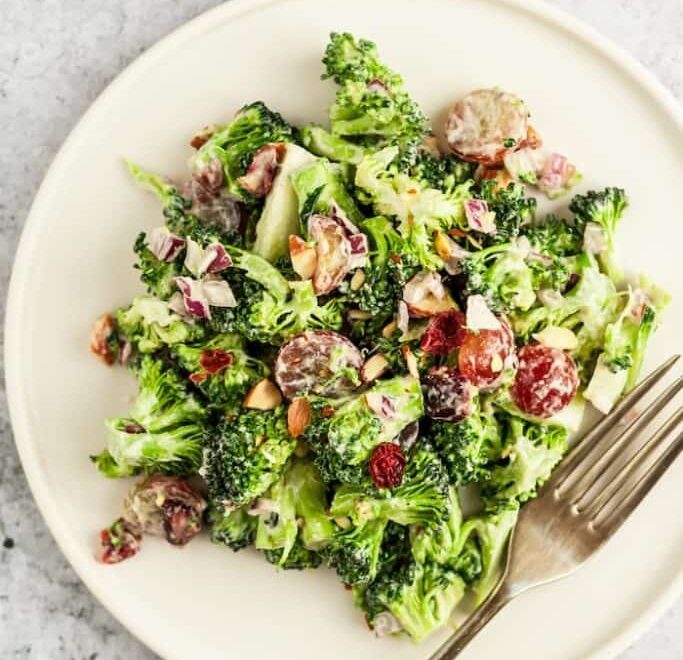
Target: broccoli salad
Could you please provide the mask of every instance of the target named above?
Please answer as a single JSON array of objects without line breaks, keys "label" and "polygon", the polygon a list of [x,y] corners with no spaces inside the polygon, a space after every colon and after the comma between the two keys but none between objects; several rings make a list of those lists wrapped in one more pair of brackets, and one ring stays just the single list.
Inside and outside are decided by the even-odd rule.
[{"label": "broccoli salad", "polygon": [[[213,542],[236,551],[252,547],[278,569],[332,567],[378,635],[405,634],[417,642],[448,622],[457,604],[479,605],[497,584],[507,541],[521,506],[535,495],[564,455],[587,402],[604,414],[636,383],[648,340],[668,297],[645,278],[628,281],[615,261],[614,236],[628,203],[624,190],[614,187],[571,195],[581,176],[567,157],[545,148],[522,99],[499,89],[476,89],[454,103],[443,126],[433,132],[427,116],[405,88],[401,77],[382,63],[373,42],[333,32],[323,56],[324,74],[338,86],[327,126],[294,126],[259,100],[244,106],[227,125],[211,125],[193,137],[187,181],[176,184],[128,162],[131,177],[158,196],[164,220],[134,240],[135,265],[146,292],[95,323],[90,349],[108,365],[124,365],[138,380],[138,393],[126,416],[107,420],[107,446],[91,460],[109,478],[140,477],[125,499],[122,516],[100,534],[99,560],[113,564],[137,554],[145,534],[160,535],[180,547],[205,529]],[[536,195],[553,199],[568,194],[568,211],[539,217]]]}]

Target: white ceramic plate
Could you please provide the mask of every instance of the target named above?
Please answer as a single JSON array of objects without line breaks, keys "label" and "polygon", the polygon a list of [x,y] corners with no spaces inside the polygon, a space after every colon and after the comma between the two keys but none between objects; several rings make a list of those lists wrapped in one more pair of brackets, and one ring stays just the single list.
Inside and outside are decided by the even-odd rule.
[{"label": "white ceramic plate", "polygon": [[[237,0],[209,12],[156,45],[115,81],[86,114],[57,157],[37,197],[23,235],[13,274],[7,321],[7,374],[13,425],[21,457],[38,504],[63,551],[93,593],[139,638],[168,660],[235,658],[360,659],[387,657],[397,660],[424,658],[437,639],[419,648],[407,641],[373,639],[347,593],[328,571],[279,573],[250,551],[234,554],[201,538],[183,551],[148,539],[139,558],[115,567],[100,566],[93,558],[95,532],[118,515],[126,483],[101,479],[87,458],[104,445],[103,418],[125,412],[134,383],[123,371],[103,368],[86,350],[92,319],[129,299],[139,288],[132,265],[132,240],[139,230],[159,224],[158,204],[131,184],[119,160],[123,154],[154,170],[180,176],[189,155],[188,138],[207,123],[228,119],[240,104],[261,98],[295,123],[323,119],[334,87],[319,80],[321,53],[330,30],[347,30],[377,40],[384,60],[404,74],[409,90],[438,121],[450,101],[474,87],[498,85],[521,94],[533,112],[533,120],[550,146],[571,156],[586,174],[585,186],[621,185],[633,200],[620,237],[629,264],[644,268],[681,300],[680,256],[680,210],[683,206],[681,116],[674,102],[640,66],[588,28],[541,3],[461,0],[384,1],[348,0],[342,2]],[[678,506],[683,499],[683,463],[678,462],[613,542],[575,577],[525,595],[504,610],[462,657],[559,660],[609,657],[622,648],[670,602],[681,586],[683,534]],[[648,366],[680,347],[681,307],[676,302],[652,349]]]}]

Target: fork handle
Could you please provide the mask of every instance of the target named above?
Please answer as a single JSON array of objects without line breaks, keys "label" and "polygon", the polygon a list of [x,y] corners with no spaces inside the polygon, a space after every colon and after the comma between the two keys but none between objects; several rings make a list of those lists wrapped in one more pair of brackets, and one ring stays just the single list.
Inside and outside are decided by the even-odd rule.
[{"label": "fork handle", "polygon": [[428,660],[452,660],[457,657],[464,648],[485,625],[516,595],[510,592],[504,582],[462,625],[453,636],[447,640]]}]

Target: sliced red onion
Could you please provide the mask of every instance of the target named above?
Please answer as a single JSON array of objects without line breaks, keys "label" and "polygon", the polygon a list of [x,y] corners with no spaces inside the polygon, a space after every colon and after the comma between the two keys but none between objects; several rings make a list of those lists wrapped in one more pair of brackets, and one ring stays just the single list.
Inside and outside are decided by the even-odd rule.
[{"label": "sliced red onion", "polygon": [[237,302],[230,286],[224,279],[208,277],[202,281],[202,289],[206,299],[210,306],[228,308],[235,307]]},{"label": "sliced red onion", "polygon": [[341,225],[344,229],[347,235],[350,236],[361,233],[357,226],[352,222],[348,218],[342,209],[334,201],[330,205],[330,217]]},{"label": "sliced red onion", "polygon": [[209,245],[206,249],[202,249],[200,245],[192,239],[188,237],[186,256],[184,264],[187,269],[196,277],[200,277],[207,273],[217,273],[233,265],[232,260],[222,244],[215,242]]},{"label": "sliced red onion", "polygon": [[538,183],[539,190],[545,192],[548,197],[553,198],[557,197],[576,184],[581,177],[577,173],[574,165],[568,162],[566,157],[557,153],[551,153],[545,160]]},{"label": "sliced red onion", "polygon": [[466,324],[468,329],[473,330],[498,330],[501,326],[500,322],[489,308],[483,296],[478,294],[467,297]]},{"label": "sliced red onion", "polygon": [[198,193],[203,200],[207,200],[220,194],[224,179],[224,173],[223,166],[220,160],[216,158],[201,166],[193,175],[193,179],[197,184],[199,188]]},{"label": "sliced red onion", "polygon": [[183,298],[183,294],[177,291],[171,295],[171,296],[167,302],[169,309],[173,312],[177,314],[182,317],[187,316],[187,310],[184,303]]},{"label": "sliced red onion", "polygon": [[284,155],[286,147],[283,143],[271,143],[263,146],[255,153],[245,175],[237,179],[237,182],[246,190],[255,196],[260,197],[267,195],[271,188],[279,163]]},{"label": "sliced red onion", "polygon": [[204,251],[203,257],[200,266],[200,274],[209,273],[216,273],[231,267],[233,263],[231,258],[221,243],[216,242],[209,245]]},{"label": "sliced red onion", "polygon": [[607,239],[604,231],[602,227],[596,223],[592,222],[588,222],[585,227],[583,241],[583,250],[592,254],[600,254],[605,252],[608,248]]},{"label": "sliced red onion", "polygon": [[408,281],[404,287],[403,292],[403,299],[406,303],[411,304],[419,303],[431,293],[436,299],[440,300],[444,298],[446,294],[441,278],[437,273],[429,271],[421,271]]},{"label": "sliced red onion", "polygon": [[350,269],[361,268],[366,265],[369,251],[368,237],[364,234],[361,233],[350,236],[349,240],[351,248]]},{"label": "sliced red onion", "polygon": [[470,228],[479,232],[487,234],[494,234],[496,231],[495,216],[494,212],[489,211],[487,203],[483,200],[475,199],[469,199],[464,202],[465,215]]},{"label": "sliced red onion", "polygon": [[365,396],[368,406],[376,416],[383,420],[389,420],[393,419],[396,413],[395,407],[391,399],[385,395],[378,393],[379,392],[368,391]]},{"label": "sliced red onion", "polygon": [[176,277],[175,282],[182,294],[184,306],[186,310],[192,317],[200,319],[207,319],[211,318],[209,303],[205,294],[202,282],[188,277]]},{"label": "sliced red onion", "polygon": [[123,365],[123,366],[127,365],[130,358],[132,354],[132,343],[122,339],[120,341],[120,349],[118,358],[119,364]]},{"label": "sliced red onion", "polygon": [[160,261],[171,262],[179,255],[185,245],[185,239],[170,232],[167,227],[161,226],[150,231],[149,236],[149,247],[152,252]]},{"label": "sliced red onion", "polygon": [[373,80],[369,82],[366,86],[367,90],[384,94],[389,96],[389,91],[385,84],[381,80],[377,79],[373,79]]}]

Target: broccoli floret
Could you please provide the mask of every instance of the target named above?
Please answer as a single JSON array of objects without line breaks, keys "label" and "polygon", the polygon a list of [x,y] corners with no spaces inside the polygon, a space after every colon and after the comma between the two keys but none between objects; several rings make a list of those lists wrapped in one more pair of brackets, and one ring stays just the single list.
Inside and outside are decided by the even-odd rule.
[{"label": "broccoli floret", "polygon": [[307,235],[307,222],[310,215],[315,214],[330,215],[333,204],[340,208],[352,223],[361,223],[364,218],[346,185],[342,167],[323,158],[319,158],[313,163],[303,167],[292,174],[290,178],[292,186],[297,196],[298,201],[302,235]]},{"label": "broccoli floret", "polygon": [[235,417],[225,420],[218,425],[208,445],[205,460],[206,479],[211,499],[215,502],[241,506],[264,494],[269,487],[279,478],[296,444],[296,440],[289,435],[284,407],[280,407],[272,411],[244,410]]},{"label": "broccoli floret", "polygon": [[465,294],[470,295],[478,294],[483,296],[492,310],[499,312],[528,311],[536,301],[534,273],[525,260],[525,253],[514,242],[494,245],[472,254],[462,261],[462,270],[466,279]]},{"label": "broccoli floret", "polygon": [[492,235],[480,234],[478,236],[484,245],[509,242],[517,236],[524,225],[533,222],[537,205],[535,197],[525,197],[524,187],[511,181],[506,188],[498,188],[495,180],[482,180],[473,190],[474,197],[481,199],[487,202],[489,210],[495,213],[496,232]]},{"label": "broccoli floret", "polygon": [[620,312],[614,322],[608,325],[605,331],[603,348],[584,394],[585,398],[603,413],[609,412],[623,392],[628,392],[635,386],[642,366],[648,341],[658,322],[659,315],[669,301],[669,297],[646,280],[641,279],[640,286],[629,290]]},{"label": "broccoli floret", "polygon": [[245,174],[256,152],[266,144],[282,142],[296,142],[295,130],[283,118],[280,114],[271,110],[261,101],[257,101],[241,108],[230,123],[219,128],[196,153],[192,158],[191,165],[194,171],[200,170],[208,164],[217,159],[222,164],[227,187],[234,196],[251,205],[257,203],[256,199],[239,184],[238,179]]},{"label": "broccoli floret", "polygon": [[496,513],[483,514],[470,519],[463,525],[462,533],[468,535],[475,541],[480,555],[481,567],[481,572],[472,586],[477,605],[483,603],[499,580],[503,570],[508,540],[517,520],[519,510],[515,508],[509,508]]},{"label": "broccoli floret", "polygon": [[599,255],[600,264],[604,272],[615,282],[621,280],[621,271],[614,258],[614,242],[616,227],[628,203],[624,189],[610,187],[598,192],[590,191],[584,195],[575,195],[568,208],[574,213],[576,226],[583,232],[590,223],[594,223],[602,228],[606,240],[607,250]]},{"label": "broccoli floret", "polygon": [[434,422],[431,429],[430,437],[445,466],[452,484],[460,486],[480,481],[490,475],[491,464],[501,453],[501,433],[499,425],[489,405],[476,408],[471,415],[458,422],[448,422],[442,421]]},{"label": "broccoli floret", "polygon": [[389,611],[398,621],[404,630],[416,641],[420,641],[447,622],[455,606],[464,596],[466,587],[465,583],[456,570],[450,566],[428,562],[424,564],[412,563],[391,574],[383,574],[369,586],[365,593],[364,604],[372,625],[382,611]]},{"label": "broccoli floret", "polygon": [[384,143],[402,143],[420,140],[428,130],[428,120],[417,104],[406,93],[400,76],[383,65],[379,60],[376,45],[364,39],[357,40],[349,33],[332,33],[322,61],[327,70],[322,78],[332,78],[340,86],[334,103],[330,109],[330,121],[333,134],[353,138],[365,144],[374,146]]},{"label": "broccoli floret", "polygon": [[341,529],[334,537],[326,552],[327,560],[335,569],[341,581],[346,584],[366,584],[372,580],[377,573],[382,542],[387,521],[383,519],[372,519],[361,525],[351,525],[345,529]]},{"label": "broccoli floret", "polygon": [[168,229],[175,234],[185,237],[189,237],[202,245],[206,245],[214,241],[234,241],[237,237],[232,233],[217,225],[205,223],[199,218],[191,213],[192,201],[180,194],[175,186],[156,174],[144,170],[130,161],[126,161],[131,176],[141,185],[157,195],[162,205],[163,211]]},{"label": "broccoli floret", "polygon": [[549,256],[570,256],[579,254],[583,248],[583,232],[574,225],[550,213],[542,223],[528,224],[522,228],[521,234],[527,237],[535,250]]},{"label": "broccoli floret", "polygon": [[371,334],[376,334],[390,319],[395,313],[398,302],[401,298],[404,285],[419,269],[418,261],[405,242],[385,217],[374,217],[364,222],[362,226],[371,237],[372,245],[369,263],[364,267],[365,278],[361,287],[355,291],[350,291],[346,294],[349,300],[356,303],[361,310],[372,314],[369,323],[364,323],[364,332],[367,334],[369,325]]},{"label": "broccoli floret", "polygon": [[[224,413],[232,414],[236,412],[249,388],[255,383],[268,375],[270,371],[266,364],[246,353],[244,342],[238,334],[221,334],[202,344],[188,345],[174,345],[171,351],[182,368],[189,373],[191,379],[205,396],[209,406],[223,409]],[[221,360],[225,365],[216,372],[215,360]]]},{"label": "broccoli floret", "polygon": [[452,190],[456,185],[467,182],[473,178],[475,167],[473,163],[466,162],[451,154],[441,155],[436,155],[422,145],[408,144],[401,148],[395,163],[399,171],[403,172],[413,179],[420,181],[428,187],[446,192]]},{"label": "broccoli floret", "polygon": [[318,303],[311,281],[288,282],[276,268],[264,259],[250,252],[230,247],[229,251],[236,266],[228,271],[228,279],[240,304],[236,309],[218,310],[211,322],[213,329],[218,332],[237,332],[250,341],[279,345],[292,336],[306,329],[340,329],[342,325],[343,300],[336,298],[322,304]]},{"label": "broccoli floret", "polygon": [[389,147],[368,155],[361,161],[356,170],[355,181],[359,198],[365,203],[371,205],[376,213],[396,220],[398,232],[421,265],[428,270],[437,270],[443,267],[443,260],[437,255],[434,245],[435,232],[445,232],[455,227],[465,227],[465,220],[463,202],[470,197],[470,180],[444,191],[428,187],[426,182],[412,178],[400,170],[395,162],[399,152],[397,148]]},{"label": "broccoli floret", "polygon": [[289,550],[284,559],[285,552],[285,548],[278,548],[270,550],[264,550],[263,554],[268,562],[286,570],[296,570],[315,569],[321,564],[322,560],[321,556],[317,552],[307,549],[298,539]]},{"label": "broccoli floret", "polygon": [[492,469],[489,479],[482,484],[482,498],[488,511],[496,512],[508,508],[516,509],[519,504],[535,497],[537,493],[537,488],[545,482],[566,451],[568,433],[566,428],[558,425],[537,423],[510,416],[507,420],[507,428],[501,462]]},{"label": "broccoli floret", "polygon": [[140,271],[140,279],[146,286],[149,293],[163,299],[168,299],[176,289],[174,278],[180,275],[182,270],[182,261],[177,259],[170,262],[160,261],[147,246],[146,235],[143,231],[137,238],[134,246],[134,250],[137,256],[137,262],[134,267]]},{"label": "broccoli floret", "polygon": [[[366,470],[364,464],[375,446],[393,439],[408,425],[421,417],[423,413],[422,394],[419,381],[411,377],[402,376],[379,382],[364,393],[344,400],[322,398],[315,402],[315,413],[313,421],[306,431],[305,437],[316,452],[316,463],[326,481],[343,481],[357,484]],[[381,419],[369,406],[368,399],[382,399],[396,412],[388,419]]]},{"label": "broccoli floret", "polygon": [[302,128],[300,136],[302,143],[308,150],[314,154],[328,159],[335,162],[348,163],[355,165],[359,163],[367,152],[365,148],[338,135],[334,135],[323,128],[319,126],[311,124]]},{"label": "broccoli floret", "polygon": [[107,450],[93,459],[99,470],[109,477],[117,477],[156,472],[177,475],[196,473],[201,464],[205,430],[202,423],[206,412],[193,395],[189,393],[181,376],[172,369],[166,367],[162,361],[147,356],[142,359],[137,373],[139,388],[138,394],[127,418],[116,418],[105,421],[109,431]]},{"label": "broccoli floret", "polygon": [[263,551],[268,561],[286,569],[295,569],[316,568],[321,562],[321,556],[317,553],[326,547],[334,537],[335,527],[327,514],[326,487],[313,463],[308,459],[294,458],[280,481],[272,486],[268,494],[269,498],[276,503],[277,513],[259,517],[256,547]]},{"label": "broccoli floret", "polygon": [[242,549],[253,543],[255,538],[257,522],[257,518],[247,513],[247,507],[243,507],[232,510],[227,510],[220,504],[215,505],[211,504],[208,514],[208,519],[210,526],[210,536],[213,543],[223,544],[235,551]]},{"label": "broccoli floret", "polygon": [[186,342],[190,342],[202,339],[205,330],[198,324],[186,321],[170,309],[166,302],[149,296],[140,296],[133,299],[130,307],[117,310],[116,315],[116,322],[118,333],[128,341],[141,353],[153,353],[164,347]]},{"label": "broccoli floret", "polygon": [[559,298],[557,304],[552,306],[537,306],[525,313],[517,314],[511,317],[513,328],[522,341],[529,341],[533,334],[548,326],[560,326],[572,330],[577,336],[578,346],[572,353],[583,379],[592,369],[604,340],[605,329],[616,317],[619,307],[619,298],[613,280],[601,273],[594,257],[586,252],[572,259],[571,272],[578,280],[577,284],[567,293]]},{"label": "broccoli floret", "polygon": [[393,489],[379,489],[367,482],[361,485],[344,484],[337,489],[330,510],[332,517],[348,517],[357,525],[361,525],[370,520],[379,518],[392,521],[403,525],[427,525],[444,520],[449,512],[449,495],[448,478],[444,467],[439,457],[430,447],[423,445],[415,448],[409,457],[401,484]]}]

